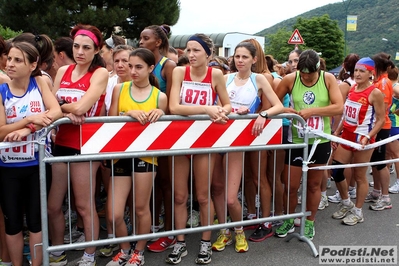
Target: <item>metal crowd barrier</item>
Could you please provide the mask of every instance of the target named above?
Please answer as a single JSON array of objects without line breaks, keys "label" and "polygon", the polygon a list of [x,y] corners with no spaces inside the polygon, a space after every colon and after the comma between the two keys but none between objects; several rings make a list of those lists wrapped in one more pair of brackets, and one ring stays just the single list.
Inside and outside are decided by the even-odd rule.
[{"label": "metal crowd barrier", "polygon": [[[146,239],[150,239],[174,235],[198,233],[198,232],[243,226],[293,218],[301,218],[300,232],[291,234],[286,237],[284,241],[289,241],[294,237],[308,244],[314,256],[317,257],[318,253],[312,241],[304,236],[305,224],[306,216],[310,216],[310,212],[306,212],[306,191],[308,164],[308,136],[309,130],[306,130],[305,122],[300,116],[293,114],[282,114],[270,118],[273,120],[277,120],[281,123],[281,118],[295,118],[302,124],[305,129],[304,143],[298,144],[284,144],[241,146],[227,146],[222,143],[218,147],[151,150],[99,153],[69,156],[49,157],[45,157],[45,148],[44,141],[39,141],[41,202],[42,229],[43,239],[43,265],[49,265],[49,253],[53,251],[59,251],[121,243],[122,242],[129,242]],[[303,152],[302,195],[302,203],[299,212],[264,218],[259,218],[252,220],[245,220],[234,222],[228,222],[221,224],[215,224],[208,226],[201,226],[194,228],[187,228],[179,230],[174,229],[167,231],[122,237],[117,237],[110,239],[93,240],[82,243],[74,243],[52,246],[50,246],[49,241],[46,183],[46,164],[58,163],[63,162],[68,164],[68,170],[71,163],[87,161],[97,161],[130,158],[187,155],[217,153],[240,152],[270,150],[288,150],[302,148]],[[130,117],[96,117],[86,119],[86,124],[91,123],[139,123]],[[209,117],[205,115],[191,116],[189,117],[177,116],[162,116],[159,121],[150,126],[157,127],[157,124],[162,125],[161,121],[209,121]],[[249,115],[229,115],[230,120],[253,120],[257,118],[256,114]],[[58,120],[47,129],[48,131],[62,124],[70,123],[69,118],[63,118]],[[275,195],[273,186],[272,188],[273,194],[271,209],[274,210]],[[69,184],[67,194],[69,201],[71,194],[71,187]],[[69,233],[71,233],[71,221],[69,224]],[[68,181],[70,181],[70,176],[68,171]],[[112,225],[115,233],[115,224]],[[259,211],[259,205],[257,204],[258,213]],[[190,182],[192,190],[192,179]],[[174,223],[174,217],[172,223],[172,228]],[[257,181],[260,187],[260,180]],[[288,212],[288,206],[285,211]],[[188,208],[191,210],[192,206]],[[154,223],[154,216],[152,220]]]}]

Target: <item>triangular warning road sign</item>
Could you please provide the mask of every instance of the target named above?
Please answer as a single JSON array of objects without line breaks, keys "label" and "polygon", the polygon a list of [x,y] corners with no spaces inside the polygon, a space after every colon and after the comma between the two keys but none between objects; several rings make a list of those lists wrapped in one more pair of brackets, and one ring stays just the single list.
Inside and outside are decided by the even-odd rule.
[{"label": "triangular warning road sign", "polygon": [[298,29],[295,29],[290,38],[288,41],[288,44],[304,44],[304,42],[302,36],[300,34]]}]

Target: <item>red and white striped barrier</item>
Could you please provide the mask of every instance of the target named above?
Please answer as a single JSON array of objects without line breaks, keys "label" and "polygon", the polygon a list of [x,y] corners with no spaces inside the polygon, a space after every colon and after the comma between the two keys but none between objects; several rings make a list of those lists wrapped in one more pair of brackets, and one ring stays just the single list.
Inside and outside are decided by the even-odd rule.
[{"label": "red and white striped barrier", "polygon": [[282,119],[267,120],[264,127],[263,133],[257,137],[253,136],[251,132],[255,120],[247,119],[239,119],[237,120],[230,120],[224,125],[213,123],[209,120],[201,121],[183,120],[185,121],[159,121],[153,124],[148,123],[144,126],[137,122],[105,123],[89,123],[81,125],[81,154],[88,154],[110,152],[122,152],[160,150],[174,150],[194,148],[210,148],[240,146],[248,146],[272,144],[282,144]]}]

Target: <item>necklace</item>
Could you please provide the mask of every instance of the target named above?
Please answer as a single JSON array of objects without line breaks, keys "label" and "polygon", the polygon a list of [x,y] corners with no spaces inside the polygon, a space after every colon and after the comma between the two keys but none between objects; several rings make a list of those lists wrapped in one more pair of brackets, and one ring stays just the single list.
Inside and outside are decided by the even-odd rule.
[{"label": "necklace", "polygon": [[139,86],[135,83],[133,81],[133,83],[137,88],[141,89],[145,88],[149,85],[151,84],[149,82],[147,85],[143,86]]},{"label": "necklace", "polygon": [[252,72],[251,72],[248,77],[242,78],[238,76],[238,73],[236,76],[237,79],[240,80],[245,80],[249,78],[251,76]]}]

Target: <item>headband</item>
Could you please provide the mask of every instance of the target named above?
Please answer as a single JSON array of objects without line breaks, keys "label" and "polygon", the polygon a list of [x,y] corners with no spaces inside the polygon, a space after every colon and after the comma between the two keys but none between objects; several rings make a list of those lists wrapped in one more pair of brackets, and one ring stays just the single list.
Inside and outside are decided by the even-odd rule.
[{"label": "headband", "polygon": [[361,69],[365,69],[370,71],[374,71],[375,67],[375,63],[374,62],[371,58],[367,57],[363,58],[362,58],[356,63],[355,68]]},{"label": "headband", "polygon": [[115,45],[113,41],[112,37],[111,37],[106,40],[105,41],[108,46],[112,48],[111,49],[115,48]]},{"label": "headband", "polygon": [[211,62],[207,65],[210,67],[215,66],[219,66],[223,68],[228,71],[230,71],[230,68],[225,64],[224,63],[220,64],[218,62],[214,61]]},{"label": "headband", "polygon": [[81,29],[77,31],[74,37],[74,38],[78,35],[85,35],[89,37],[97,46],[99,46],[99,42],[98,39],[91,31],[83,29]]},{"label": "headband", "polygon": [[211,54],[211,50],[210,49],[204,41],[200,38],[194,35],[190,37],[187,42],[190,41],[197,41],[203,48],[208,56],[212,55]]},{"label": "headband", "polygon": [[305,73],[310,73],[318,71],[317,70],[320,66],[320,60],[319,60],[316,65],[315,67],[315,71],[312,71],[312,72],[307,68],[303,68],[305,69],[300,70],[300,72]]},{"label": "headband", "polygon": [[163,25],[159,26],[167,36],[168,32],[167,29],[163,26],[161,26]]}]

